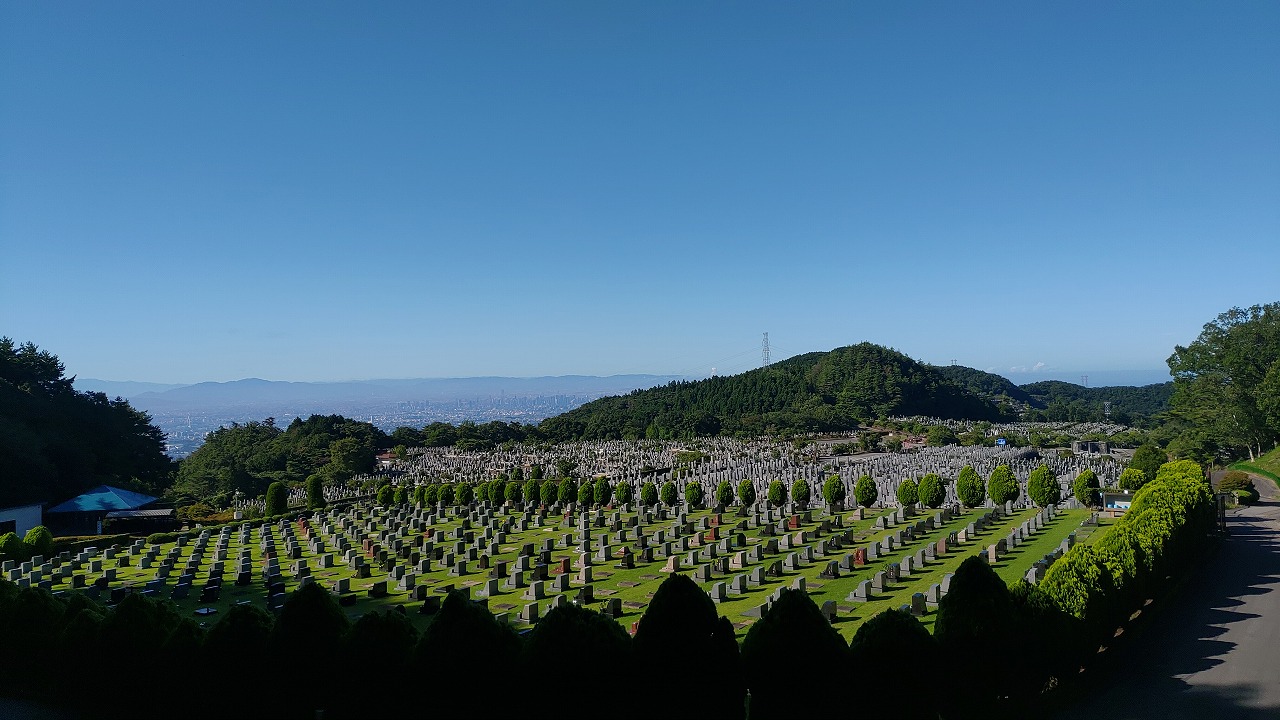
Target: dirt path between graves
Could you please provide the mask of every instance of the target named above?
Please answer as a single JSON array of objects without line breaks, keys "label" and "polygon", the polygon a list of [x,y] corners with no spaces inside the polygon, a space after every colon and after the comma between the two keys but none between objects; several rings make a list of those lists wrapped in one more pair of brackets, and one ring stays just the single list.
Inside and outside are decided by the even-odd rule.
[{"label": "dirt path between graves", "polygon": [[1227,538],[1206,561],[1204,567],[1150,622],[1141,636],[1119,646],[1113,667],[1126,669],[1124,675],[1107,682],[1088,698],[1063,713],[1059,718],[1108,718],[1176,720],[1194,718],[1257,720],[1280,718],[1280,493],[1273,482],[1261,477],[1254,481],[1264,499],[1254,506],[1229,510]]}]

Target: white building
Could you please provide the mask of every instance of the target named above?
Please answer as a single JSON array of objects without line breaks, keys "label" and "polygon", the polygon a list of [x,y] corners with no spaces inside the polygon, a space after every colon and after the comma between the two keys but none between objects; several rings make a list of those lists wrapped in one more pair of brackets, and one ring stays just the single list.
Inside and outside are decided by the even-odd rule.
[{"label": "white building", "polygon": [[0,509],[0,536],[13,531],[20,538],[24,536],[26,532],[32,528],[43,524],[43,504],[33,504],[31,505]]}]

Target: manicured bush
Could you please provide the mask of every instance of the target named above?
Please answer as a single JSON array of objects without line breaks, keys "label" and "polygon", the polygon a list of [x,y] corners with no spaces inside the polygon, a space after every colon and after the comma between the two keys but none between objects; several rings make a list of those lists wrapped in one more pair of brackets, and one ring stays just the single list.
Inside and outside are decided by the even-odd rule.
[{"label": "manicured bush", "polygon": [[800,478],[793,482],[790,491],[790,495],[793,501],[803,507],[808,503],[811,497],[811,489],[807,480]]},{"label": "manicured bush", "polygon": [[756,492],[753,481],[748,479],[744,479],[739,483],[737,491],[738,498],[744,507],[752,505],[756,502]]},{"label": "manicured bush", "polygon": [[727,480],[722,480],[717,486],[715,495],[717,505],[726,507],[732,504],[734,499],[734,491],[731,483]]},{"label": "manicured bush", "polygon": [[[1169,461],[1165,451],[1153,444],[1148,443],[1136,449],[1128,467],[1141,470],[1146,481],[1155,479],[1162,465]],[[1136,490],[1137,487],[1131,489]]]},{"label": "manicured bush", "polygon": [[436,483],[430,483],[423,488],[422,496],[424,504],[428,506],[434,506],[440,502],[440,495],[441,485]]},{"label": "manicured bush", "polygon": [[508,502],[517,503],[523,501],[524,491],[524,486],[519,482],[514,480],[506,483],[505,494],[505,498]]},{"label": "manicured bush", "polygon": [[386,507],[394,503],[394,488],[389,484],[385,484],[378,489],[375,495],[375,500],[378,505]]},{"label": "manicured bush", "polygon": [[967,507],[972,508],[982,505],[986,497],[985,487],[980,477],[971,465],[966,465],[961,470],[957,479],[956,486],[957,496],[961,503]]},{"label": "manicured bush", "polygon": [[1111,585],[1111,575],[1095,548],[1089,545],[1077,544],[1057,561],[1049,567],[1040,585],[1041,590],[1062,611],[1098,627],[1106,622],[1109,597],[1114,589]]},{"label": "manicured bush", "polygon": [[406,488],[403,486],[396,486],[393,492],[393,504],[398,505],[403,505],[407,503],[408,499],[408,494]]},{"label": "manicured bush", "polygon": [[1118,479],[1117,483],[1120,489],[1125,490],[1135,491],[1139,489],[1146,483],[1148,479],[1143,471],[1135,467],[1128,467],[1123,471]]},{"label": "manicured bush", "polygon": [[786,503],[788,495],[785,485],[779,480],[774,480],[769,484],[767,496],[768,502],[775,507],[779,507]]},{"label": "manicured bush", "polygon": [[595,496],[595,487],[594,483],[589,482],[585,482],[578,488],[577,499],[577,503],[584,508],[591,506],[593,504]]},{"label": "manicured bush", "polygon": [[845,486],[843,481],[839,475],[832,475],[824,482],[822,490],[823,497],[829,508],[835,511],[842,509],[846,494]]},{"label": "manicured bush", "polygon": [[1043,464],[1031,471],[1028,480],[1028,495],[1037,506],[1044,507],[1059,502],[1061,498],[1061,489],[1055,475]]},{"label": "manicured bush", "polygon": [[[832,677],[844,677],[847,672],[849,650],[843,639],[827,620],[806,592],[784,588],[767,613],[749,629],[741,645],[741,654],[746,683],[751,693],[750,716],[753,720],[796,717],[795,688],[788,684],[777,682],[777,658],[788,657],[802,658]],[[806,697],[806,712],[818,717],[825,716],[839,710],[835,696],[817,692]]]},{"label": "manicured bush", "polygon": [[23,540],[17,537],[16,533],[11,532],[0,535],[0,560],[8,560],[23,561],[32,556]]},{"label": "manicured bush", "polygon": [[992,471],[987,484],[987,494],[998,506],[1017,499],[1020,492],[1017,481],[1011,470],[1007,465],[999,465]]},{"label": "manicured bush", "polygon": [[269,485],[266,495],[265,504],[264,515],[269,516],[278,515],[287,511],[287,490],[284,484],[280,482],[274,482]]},{"label": "manicured bush", "polygon": [[539,492],[539,499],[542,505],[549,506],[555,503],[558,495],[558,485],[553,479],[547,479],[542,482]]},{"label": "manicured bush", "polygon": [[456,483],[453,489],[454,503],[461,506],[466,506],[471,504],[474,499],[474,489],[470,483],[464,481]]},{"label": "manicured bush", "polygon": [[576,480],[571,477],[564,477],[560,482],[558,488],[558,499],[561,505],[566,505],[578,499],[578,484]]},{"label": "manicured bush", "polygon": [[550,668],[574,667],[574,708],[551,704],[544,707],[530,708],[532,717],[540,718],[602,717],[598,708],[613,707],[611,713],[630,714],[618,705],[617,677],[631,677],[634,670],[631,637],[616,621],[597,612],[570,603],[550,610],[525,637],[523,664],[524,677],[536,677]]},{"label": "manicured bush", "polygon": [[[509,668],[517,666],[521,644],[511,627],[497,621],[489,609],[472,601],[466,591],[453,591],[446,596],[439,610],[423,631],[415,652],[415,665],[419,677],[440,677],[441,662],[459,668]],[[485,696],[485,714],[494,717],[516,716],[517,702],[523,708],[525,703],[515,693],[495,693],[493,674],[484,672],[449,673],[446,692],[432,694],[433,717],[461,717],[475,715],[476,697]]]},{"label": "manicured bush", "polygon": [[634,499],[634,489],[629,481],[622,480],[618,482],[614,489],[614,493],[615,501],[620,505],[625,505],[631,503]]},{"label": "manicured bush", "polygon": [[[665,685],[662,693],[638,693],[629,698],[635,703],[634,714],[639,717],[661,717],[675,715],[694,718],[742,718],[745,689],[738,646],[732,625],[727,619],[718,617],[716,607],[708,595],[688,575],[671,574],[659,586],[638,624],[633,643],[637,668],[660,667],[672,658],[698,658],[701,666],[699,683],[672,683]],[[714,687],[716,692],[706,692],[707,687]]]},{"label": "manicured bush", "polygon": [[915,505],[919,501],[918,486],[915,480],[910,478],[906,478],[901,481],[898,487],[896,494],[897,500],[903,507]]},{"label": "manicured bush", "polygon": [[875,483],[869,475],[862,475],[856,483],[854,490],[855,500],[859,506],[870,508],[878,499],[878,491]]},{"label": "manicured bush", "polygon": [[496,507],[500,505],[504,502],[508,483],[507,479],[497,478],[490,482],[486,490],[486,498],[491,505]]},{"label": "manicured bush", "polygon": [[934,634],[945,656],[964,656],[971,672],[966,673],[962,682],[955,683],[950,693],[955,699],[962,716],[971,716],[1010,691],[1007,682],[1009,674],[1002,671],[1007,663],[1006,650],[1015,639],[1012,618],[1014,606],[1007,586],[987,563],[979,557],[971,556],[960,564],[952,578],[949,592],[941,599],[935,621]]},{"label": "manicured bush", "polygon": [[608,480],[604,477],[600,477],[595,480],[593,497],[595,504],[603,506],[609,502],[611,490]]},{"label": "manicured bush", "polygon": [[876,677],[876,696],[894,698],[892,718],[936,718],[941,684],[936,682],[922,682],[917,674],[906,672],[881,672],[885,668],[911,668],[922,658],[941,657],[937,641],[919,621],[907,612],[890,608],[881,612],[864,623],[850,641],[850,677]]},{"label": "manicured bush", "polygon": [[661,491],[661,499],[663,503],[669,507],[673,507],[677,504],[678,494],[677,487],[673,481],[668,481],[663,484]]},{"label": "manicured bush", "polygon": [[1098,490],[1099,482],[1094,472],[1086,467],[1077,477],[1072,484],[1073,495],[1079,503],[1087,507],[1098,507],[1102,501]]},{"label": "manicured bush", "polygon": [[326,503],[323,492],[323,478],[318,474],[311,474],[306,481],[306,486],[308,509],[315,510],[320,509],[325,507]]},{"label": "manicured bush", "polygon": [[522,494],[523,499],[528,503],[535,504],[540,502],[540,486],[539,479],[530,478],[524,482]]},{"label": "manicured bush", "polygon": [[533,480],[542,480],[544,471],[541,465],[536,464],[531,467],[529,478]]},{"label": "manicured bush", "polygon": [[657,487],[653,481],[646,481],[641,487],[641,504],[647,507],[651,507],[657,504],[659,499]]},{"label": "manicured bush", "polygon": [[920,501],[930,508],[937,508],[941,506],[945,500],[946,494],[945,487],[941,478],[936,473],[928,473],[922,477],[918,487],[918,494]]},{"label": "manicured bush", "polygon": [[700,482],[696,481],[689,481],[686,485],[684,491],[685,501],[690,509],[701,509],[704,498],[704,491]]}]

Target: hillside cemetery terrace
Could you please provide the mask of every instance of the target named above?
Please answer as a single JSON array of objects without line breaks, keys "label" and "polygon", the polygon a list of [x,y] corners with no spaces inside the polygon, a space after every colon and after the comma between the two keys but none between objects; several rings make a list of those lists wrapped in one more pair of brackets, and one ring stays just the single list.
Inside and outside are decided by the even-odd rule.
[{"label": "hillside cemetery terrace", "polygon": [[468,506],[378,507],[367,501],[269,523],[246,523],[190,533],[168,543],[137,542],[3,565],[3,576],[22,585],[39,585],[57,593],[79,589],[111,604],[133,591],[171,599],[184,614],[202,615],[209,626],[233,604],[252,603],[271,610],[281,607],[288,593],[313,581],[334,592],[352,618],[374,609],[402,606],[416,624],[425,624],[445,593],[460,589],[517,628],[530,626],[558,604],[577,603],[606,612],[631,630],[663,578],[673,571],[691,576],[713,598],[742,635],[782,588],[804,588],[847,640],[863,621],[887,607],[908,607],[928,625],[952,573],[964,558],[980,554],[1007,580],[1039,580],[1047,566],[1075,542],[1090,542],[1099,522],[1095,514],[1071,506],[1036,508],[1010,503],[998,508],[929,510],[893,508],[832,511],[820,505],[693,510],[680,506],[599,508],[490,506],[482,501]]}]

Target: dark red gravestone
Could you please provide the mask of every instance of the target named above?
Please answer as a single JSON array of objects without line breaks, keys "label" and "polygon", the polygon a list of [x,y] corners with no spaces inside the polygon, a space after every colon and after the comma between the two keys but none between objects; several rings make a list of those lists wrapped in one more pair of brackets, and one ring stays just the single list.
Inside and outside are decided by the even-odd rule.
[{"label": "dark red gravestone", "polygon": [[793,514],[788,520],[788,528],[793,530],[798,529],[800,525],[800,521],[799,516]]},{"label": "dark red gravestone", "polygon": [[857,566],[865,566],[867,561],[866,556],[866,548],[857,548],[854,553],[854,564]]}]

